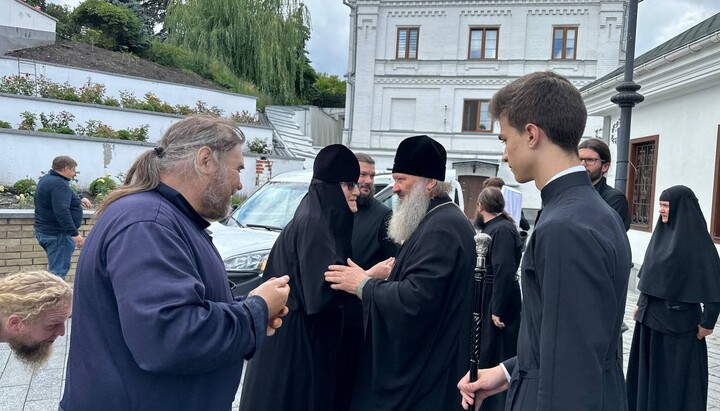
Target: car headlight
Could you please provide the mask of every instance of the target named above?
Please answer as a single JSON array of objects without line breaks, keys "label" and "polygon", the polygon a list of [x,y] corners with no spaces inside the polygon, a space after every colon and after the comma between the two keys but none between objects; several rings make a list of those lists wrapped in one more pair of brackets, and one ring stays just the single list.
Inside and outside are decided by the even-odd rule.
[{"label": "car headlight", "polygon": [[250,271],[263,272],[266,264],[269,253],[269,249],[264,251],[242,254],[230,257],[224,260],[224,264],[227,271]]}]

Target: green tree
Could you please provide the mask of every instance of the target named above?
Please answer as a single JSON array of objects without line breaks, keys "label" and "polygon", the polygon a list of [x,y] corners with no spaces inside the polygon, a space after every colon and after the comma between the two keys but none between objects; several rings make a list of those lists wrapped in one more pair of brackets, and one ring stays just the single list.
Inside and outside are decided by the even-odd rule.
[{"label": "green tree", "polygon": [[93,29],[100,32],[99,46],[112,50],[118,51],[127,50],[133,52],[141,52],[149,47],[149,42],[145,32],[143,23],[137,15],[128,7],[118,6],[98,0],[85,0],[71,13],[71,20],[77,32],[82,32],[81,27]]},{"label": "green tree", "polygon": [[69,6],[52,3],[47,3],[44,11],[49,15],[57,19],[56,28],[56,34],[61,37],[67,39],[71,38],[72,34],[74,34],[71,21],[71,10]]},{"label": "green tree", "polygon": [[315,88],[321,93],[336,95],[345,95],[346,91],[346,81],[342,80],[336,75],[332,75],[325,73],[321,73],[317,75],[317,79],[314,84]]},{"label": "green tree", "polygon": [[298,94],[310,86],[305,83],[304,73],[308,70],[305,64],[305,44],[309,37],[309,14],[305,5],[300,0],[172,0],[168,4],[165,22],[168,38],[171,43],[183,46],[195,52],[203,52],[228,64],[238,76],[255,84],[263,91],[270,93],[281,103],[298,102]]}]

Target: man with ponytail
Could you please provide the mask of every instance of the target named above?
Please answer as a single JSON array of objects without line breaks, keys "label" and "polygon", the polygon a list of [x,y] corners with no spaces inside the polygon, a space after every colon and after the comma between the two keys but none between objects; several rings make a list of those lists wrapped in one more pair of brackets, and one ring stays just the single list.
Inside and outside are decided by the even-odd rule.
[{"label": "man with ponytail", "polygon": [[111,193],[99,208],[97,221],[85,243],[78,262],[75,281],[74,313],[65,388],[60,410],[230,410],[241,378],[243,364],[281,324],[289,291],[288,276],[270,280],[251,292],[247,299],[233,301],[223,263],[207,230],[210,221],[224,218],[229,211],[231,195],[242,188],[239,174],[245,166],[241,148],[244,137],[233,121],[196,115],[177,122],[168,129],[156,148],[143,153],[131,167],[122,186]]}]

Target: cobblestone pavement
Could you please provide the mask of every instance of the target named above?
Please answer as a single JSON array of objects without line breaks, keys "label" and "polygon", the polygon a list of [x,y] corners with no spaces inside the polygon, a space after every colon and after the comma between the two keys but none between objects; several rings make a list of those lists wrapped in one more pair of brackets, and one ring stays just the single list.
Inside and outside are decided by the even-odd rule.
[{"label": "cobblestone pavement", "polygon": [[[0,411],[56,411],[63,388],[68,344],[68,335],[56,339],[53,353],[47,365],[40,369],[35,371],[27,369],[12,355],[7,344],[0,344]],[[720,332],[709,336],[708,341],[709,376],[708,410],[720,411]],[[629,292],[626,310],[625,321],[630,328],[624,335],[623,343],[624,347],[624,359],[626,367],[634,324],[632,320],[632,314],[638,294]],[[233,405],[233,410],[237,410],[240,396],[240,389]]]}]

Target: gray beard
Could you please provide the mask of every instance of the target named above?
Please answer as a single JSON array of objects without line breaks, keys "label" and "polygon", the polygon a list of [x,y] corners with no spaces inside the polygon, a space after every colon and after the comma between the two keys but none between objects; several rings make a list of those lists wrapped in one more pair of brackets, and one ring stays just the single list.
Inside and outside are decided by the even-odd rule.
[{"label": "gray beard", "polygon": [[402,203],[398,204],[389,222],[388,229],[388,237],[398,244],[402,244],[409,239],[425,216],[430,202],[430,198],[425,193],[424,185],[416,183]]}]

